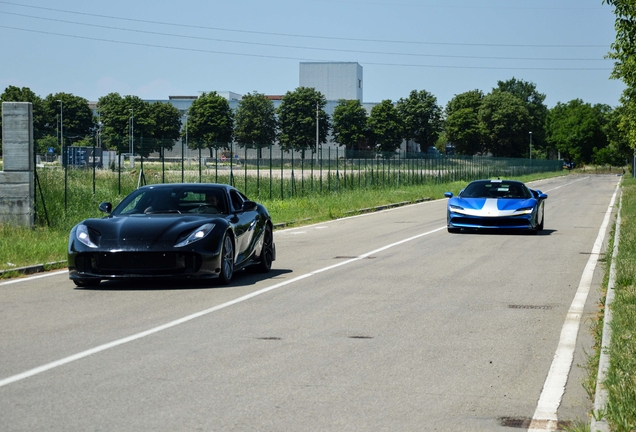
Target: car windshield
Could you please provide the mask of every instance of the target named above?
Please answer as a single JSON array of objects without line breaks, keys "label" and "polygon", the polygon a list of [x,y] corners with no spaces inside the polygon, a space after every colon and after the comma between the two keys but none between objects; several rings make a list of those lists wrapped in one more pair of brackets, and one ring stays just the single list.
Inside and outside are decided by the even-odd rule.
[{"label": "car windshield", "polygon": [[532,193],[520,182],[494,181],[477,181],[469,184],[462,192],[460,196],[464,198],[530,198]]},{"label": "car windshield", "polygon": [[124,215],[165,214],[174,213],[179,214],[188,213],[211,214],[226,214],[228,206],[226,202],[224,190],[219,187],[202,187],[198,185],[188,186],[179,185],[172,187],[151,187],[138,189],[126,197],[113,211],[112,215]]}]

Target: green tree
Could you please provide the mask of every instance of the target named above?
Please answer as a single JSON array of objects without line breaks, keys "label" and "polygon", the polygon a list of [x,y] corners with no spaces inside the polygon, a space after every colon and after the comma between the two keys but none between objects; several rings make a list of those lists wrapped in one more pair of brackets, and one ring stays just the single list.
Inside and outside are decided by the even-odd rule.
[{"label": "green tree", "polygon": [[608,111],[608,107],[604,105],[592,105],[577,98],[565,104],[559,103],[548,112],[546,127],[547,141],[560,152],[562,158],[573,161],[577,164],[593,162],[594,154],[607,146],[607,137],[604,131],[606,122],[605,116]]},{"label": "green tree", "polygon": [[234,131],[235,139],[238,145],[243,148],[254,148],[259,149],[259,158],[262,149],[270,146],[276,141],[278,126],[275,109],[272,101],[262,94],[256,92],[246,94],[239,103],[235,115],[235,124]]},{"label": "green tree", "polygon": [[546,140],[545,139],[545,124],[548,109],[544,102],[546,95],[538,92],[534,83],[518,80],[514,77],[506,81],[498,81],[497,90],[505,91],[514,95],[522,101],[526,108],[529,116],[529,120],[528,131],[526,131],[526,136],[532,131],[533,147],[533,151],[541,149],[545,151]]},{"label": "green tree", "polygon": [[596,162],[617,166],[621,166],[628,163],[633,156],[633,151],[630,147],[627,135],[621,132],[620,124],[625,115],[625,107],[621,105],[609,111],[606,115],[606,122],[603,129],[608,141],[607,151],[608,155],[603,161],[599,160]]},{"label": "green tree", "polygon": [[426,151],[430,146],[434,146],[442,129],[442,109],[437,103],[436,97],[425,90],[418,91],[413,89],[407,99],[403,98],[399,99],[396,105],[397,112],[401,116],[403,127],[403,138],[407,140],[411,140],[420,145],[420,151]]},{"label": "green tree", "polygon": [[150,103],[150,116],[152,125],[151,138],[154,138],[146,144],[144,140],[144,152],[148,151],[148,153],[155,152],[160,152],[163,150],[170,150],[174,147],[174,142],[180,138],[182,129],[181,114],[178,108],[169,103],[159,102]]},{"label": "green tree", "polygon": [[636,148],[636,43],[636,4],[631,0],[605,0],[602,2],[614,6],[616,38],[615,42],[611,45],[611,50],[607,57],[614,60],[614,68],[610,78],[621,80],[627,85],[621,98],[622,107],[618,126],[620,131],[628,142],[631,148]]},{"label": "green tree", "polygon": [[54,135],[48,135],[36,140],[36,150],[39,155],[47,154],[49,148],[53,148],[56,155],[57,154],[61,154],[61,148],[60,144],[58,140]]},{"label": "green tree", "polygon": [[359,100],[347,100],[341,99],[338,103],[334,110],[332,121],[333,121],[333,135],[334,139],[339,145],[343,145],[348,150],[365,150],[367,145],[368,130],[367,123],[368,116],[367,112],[361,104]]},{"label": "green tree", "polygon": [[64,141],[64,146],[70,146],[79,141],[91,136],[94,130],[95,122],[94,124],[93,113],[89,106],[88,101],[84,98],[67,93],[57,93],[55,94],[49,94],[43,101],[46,111],[46,118],[47,130],[49,135],[57,135],[58,131],[63,129]]},{"label": "green tree", "polygon": [[630,90],[636,89],[636,43],[636,3],[632,0],[605,0],[602,2],[614,6],[616,38],[615,42],[611,46],[612,51],[607,56],[615,61],[612,78],[623,80]]},{"label": "green tree", "polygon": [[[284,151],[301,151],[310,150],[315,153],[317,144],[326,143],[328,134],[331,127],[328,114],[324,110],[327,102],[323,94],[313,88],[299,87],[293,91],[289,91],[283,96],[281,104],[277,109],[280,127],[279,144]],[[316,123],[318,119],[318,143],[316,141]]]},{"label": "green tree", "polygon": [[522,101],[511,93],[498,90],[494,90],[484,98],[479,113],[480,120],[484,133],[484,140],[486,148],[494,157],[527,157],[529,153],[529,125],[530,119],[527,109]]},{"label": "green tree", "polygon": [[391,100],[384,100],[379,104],[374,106],[371,110],[368,120],[368,124],[372,139],[376,147],[376,151],[383,153],[387,158],[400,148],[403,138],[403,127],[401,117]]},{"label": "green tree", "polygon": [[[210,157],[214,156],[213,149],[227,149],[233,138],[233,114],[228,101],[223,97],[214,92],[206,93],[204,92],[193,102],[188,111],[187,126],[187,131],[189,139],[188,146],[193,149],[208,148],[210,152]],[[186,135],[186,130],[182,130],[182,137]]]},{"label": "green tree", "polygon": [[109,149],[116,149],[121,152],[129,152],[131,141],[131,133],[135,138],[133,152],[138,152],[139,137],[143,135],[144,127],[148,120],[143,120],[144,114],[148,116],[149,108],[142,110],[141,107],[148,104],[135,96],[127,96],[123,97],[116,93],[111,93],[98,99],[97,109],[99,117],[99,121],[103,124],[102,131],[102,141]]},{"label": "green tree", "polygon": [[[15,86],[8,86],[0,96],[0,107],[2,102],[32,102],[33,126],[34,139],[39,139],[48,133],[47,128],[47,118],[48,120],[47,112],[42,99],[27,87],[20,88]],[[0,114],[0,130],[2,126],[2,117]]]},{"label": "green tree", "polygon": [[447,141],[455,145],[455,150],[457,154],[473,155],[484,151],[483,140],[483,131],[479,116],[479,111],[481,107],[484,96],[482,90],[472,90],[454,96],[447,104],[445,111],[446,118],[444,124],[445,136]]}]

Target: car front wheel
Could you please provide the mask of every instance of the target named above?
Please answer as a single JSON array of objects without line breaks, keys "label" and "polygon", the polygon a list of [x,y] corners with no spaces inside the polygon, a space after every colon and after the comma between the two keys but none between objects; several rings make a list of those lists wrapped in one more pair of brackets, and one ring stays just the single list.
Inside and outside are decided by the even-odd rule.
[{"label": "car front wheel", "polygon": [[221,255],[221,267],[219,276],[220,280],[223,284],[228,284],[231,280],[233,276],[234,268],[234,248],[232,240],[229,235],[225,234],[223,241]]},{"label": "car front wheel", "polygon": [[538,224],[537,229],[539,231],[540,231],[544,229],[544,225],[545,217],[543,213],[542,215],[541,222]]},{"label": "car front wheel", "polygon": [[265,273],[269,272],[271,268],[273,260],[273,235],[271,227],[268,225],[266,225],[264,233],[263,244],[259,263],[257,267],[260,272]]}]

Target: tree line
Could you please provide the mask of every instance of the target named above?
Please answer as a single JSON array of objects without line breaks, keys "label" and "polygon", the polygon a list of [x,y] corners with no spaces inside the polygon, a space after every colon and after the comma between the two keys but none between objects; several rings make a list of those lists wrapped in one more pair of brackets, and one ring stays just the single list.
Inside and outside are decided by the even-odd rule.
[{"label": "tree line", "polygon": [[52,147],[59,155],[63,135],[64,145],[92,146],[96,136],[101,147],[126,152],[132,141],[135,153],[147,156],[152,153],[171,149],[178,139],[186,140],[189,148],[213,151],[229,148],[230,144],[243,148],[263,149],[277,143],[285,151],[314,152],[331,137],[335,143],[346,148],[349,154],[393,154],[406,139],[416,143],[423,152],[433,145],[443,153],[447,144],[452,144],[455,154],[542,159],[564,159],[572,162],[623,165],[630,154],[628,142],[620,126],[626,108],[586,103],[578,99],[549,108],[545,104],[545,95],[538,92],[534,83],[513,79],[499,82],[488,95],[475,89],[456,95],[442,108],[435,96],[425,90],[412,90],[408,97],[396,101],[384,100],[367,111],[358,100],[339,100],[331,116],[325,112],[327,101],[324,95],[312,88],[300,87],[285,94],[277,108],[267,95],[256,92],[245,94],[234,111],[227,100],[215,92],[203,93],[192,102],[182,123],[182,113],[172,104],[161,102],[151,103],[135,96],[111,93],[98,99],[95,116],[86,99],[67,93],[51,94],[42,99],[27,88],[7,87],[0,97],[0,101],[24,101],[33,103],[34,135],[40,154]]}]

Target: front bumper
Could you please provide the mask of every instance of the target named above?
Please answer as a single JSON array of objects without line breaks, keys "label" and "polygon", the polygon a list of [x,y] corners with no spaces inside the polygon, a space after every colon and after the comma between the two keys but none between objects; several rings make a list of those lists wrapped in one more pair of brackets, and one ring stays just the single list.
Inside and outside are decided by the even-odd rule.
[{"label": "front bumper", "polygon": [[205,255],[194,252],[178,252],[174,251],[158,252],[80,252],[69,254],[69,279],[83,279],[87,278],[114,279],[140,277],[149,278],[160,277],[203,278],[217,276],[220,270],[220,255]]},{"label": "front bumper", "polygon": [[448,217],[448,228],[483,229],[498,229],[521,230],[532,230],[536,229],[534,214],[511,216],[488,217],[472,216],[460,214],[450,213]]}]

